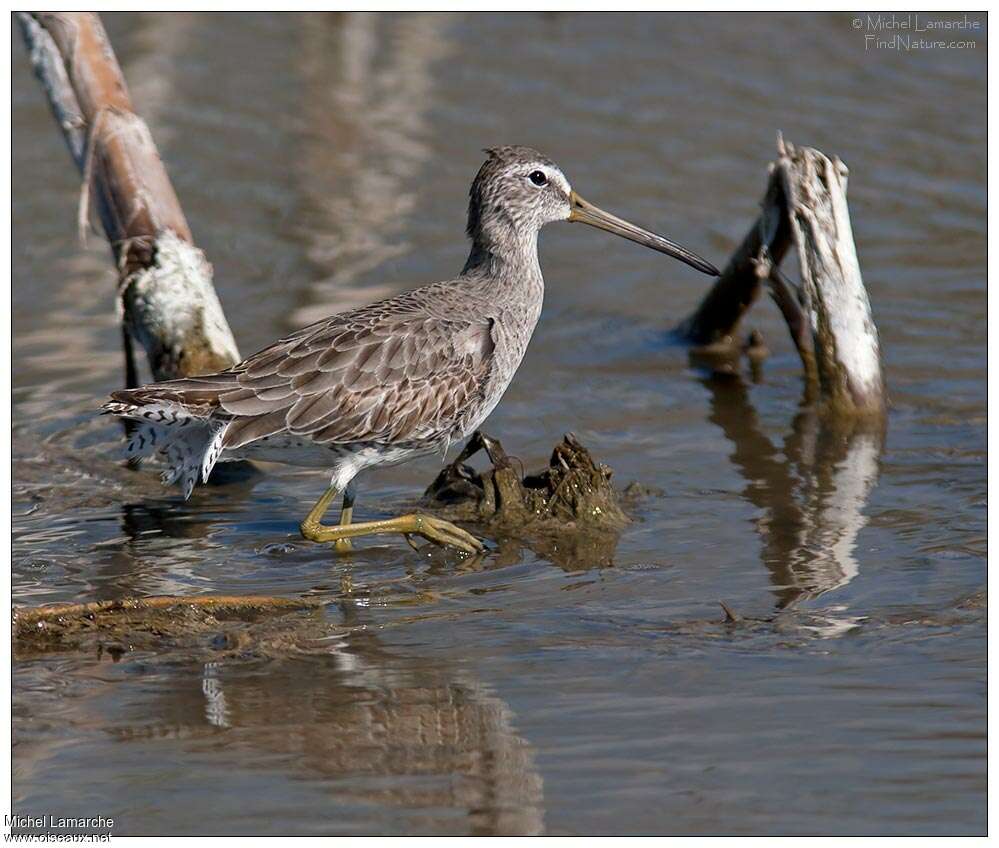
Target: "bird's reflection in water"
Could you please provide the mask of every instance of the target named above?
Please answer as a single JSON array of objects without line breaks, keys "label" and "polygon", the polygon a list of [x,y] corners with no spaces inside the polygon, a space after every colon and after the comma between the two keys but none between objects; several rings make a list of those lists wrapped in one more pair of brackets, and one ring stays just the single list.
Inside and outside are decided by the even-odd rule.
[{"label": "bird's reflection in water", "polygon": [[[152,497],[121,505],[121,528],[124,534],[133,541],[146,534],[156,532],[172,538],[203,539],[212,525],[214,511],[231,508],[230,501],[242,502],[252,498],[254,488],[265,472],[250,462],[240,461],[217,465],[199,500],[184,501],[175,488],[159,487],[151,481],[149,490]],[[163,465],[140,466],[137,472],[155,481],[155,474]],[[192,513],[205,517],[200,520],[192,520]]]},{"label": "bird's reflection in water", "polygon": [[543,831],[543,781],[535,766],[533,748],[514,729],[509,706],[463,669],[455,669],[437,659],[395,653],[364,627],[364,609],[345,601],[340,608],[350,630],[345,632],[306,624],[281,636],[277,630],[255,642],[237,641],[227,658],[203,662],[200,682],[158,687],[156,701],[139,704],[143,714],[131,725],[127,714],[116,734],[124,741],[139,741],[149,734],[197,739],[197,747],[236,763],[263,762],[330,786],[330,810],[316,809],[317,820],[336,816],[339,806],[378,804],[439,831],[479,834],[537,834]]},{"label": "bird's reflection in water", "polygon": [[820,412],[815,404],[806,402],[799,410],[781,447],[776,447],[764,433],[741,377],[716,375],[703,380],[711,393],[710,421],[719,426],[734,447],[731,459],[747,482],[743,496],[762,512],[756,524],[763,543],[761,557],[771,576],[779,609],[843,586],[856,576],[859,568],[855,553],[858,534],[867,522],[863,509],[877,481],[884,440],[884,425],[849,422]]},{"label": "bird's reflection in water", "polygon": [[[141,500],[119,504],[121,537],[102,544],[95,554],[95,581],[101,585],[100,599],[106,600],[146,594],[181,594],[191,589],[193,572],[204,564],[206,557],[223,559],[223,552],[214,555],[208,548],[221,548],[221,544],[211,542],[210,537],[221,516],[230,510],[232,502],[248,501],[262,472],[249,462],[234,462],[218,468],[201,500],[185,502],[171,490],[159,489],[154,472],[144,467],[132,476],[149,475],[148,485],[139,487],[144,496]],[[154,547],[162,556],[150,558],[150,546]]]}]

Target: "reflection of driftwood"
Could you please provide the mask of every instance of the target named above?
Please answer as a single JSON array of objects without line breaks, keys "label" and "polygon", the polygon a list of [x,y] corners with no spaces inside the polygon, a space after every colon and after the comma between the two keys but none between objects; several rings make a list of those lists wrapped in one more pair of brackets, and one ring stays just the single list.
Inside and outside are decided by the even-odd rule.
[{"label": "reflection of driftwood", "polygon": [[[299,305],[291,316],[295,324],[306,324],[329,315],[331,304],[338,308],[364,304],[396,292],[390,280],[376,285],[369,277],[357,285],[369,271],[406,252],[405,225],[418,203],[412,180],[430,154],[427,126],[437,92],[432,69],[449,51],[449,13],[414,13],[402,16],[383,16],[362,12],[347,12],[334,15],[302,16],[293,59],[300,73],[302,118],[310,130],[301,137],[292,164],[299,183],[303,206],[298,213],[307,255],[317,271],[307,304]],[[378,45],[392,45],[392,50],[381,50]]]},{"label": "reflection of driftwood", "polygon": [[868,521],[862,512],[878,477],[883,430],[879,422],[820,413],[814,404],[806,405],[795,417],[791,431],[777,448],[762,430],[741,377],[707,380],[711,393],[711,421],[720,427],[733,446],[732,462],[747,482],[742,496],[761,511],[757,526],[762,541],[761,558],[768,571],[781,609],[850,583],[860,569],[854,553],[858,536]]},{"label": "reflection of driftwood", "polygon": [[212,284],[212,270],[201,251],[193,245],[191,233],[146,123],[134,113],[125,81],[98,16],[90,13],[19,13],[21,28],[37,74],[84,182],[80,214],[85,227],[91,192],[118,269],[128,383],[134,385],[139,380],[132,356],[131,338],[143,344],[156,380],[223,369],[239,360],[239,353]]},{"label": "reflection of driftwood", "polygon": [[[804,363],[807,379],[817,386],[824,408],[839,415],[881,417],[886,402],[878,336],[857,258],[846,199],[847,169],[842,163],[810,148],[799,148],[778,139],[778,160],[772,169],[761,215],[698,310],[677,328],[678,334],[701,347],[731,342],[738,323],[766,281],[784,317]],[[777,269],[787,248],[792,241],[798,254],[802,280],[800,291]]]}]

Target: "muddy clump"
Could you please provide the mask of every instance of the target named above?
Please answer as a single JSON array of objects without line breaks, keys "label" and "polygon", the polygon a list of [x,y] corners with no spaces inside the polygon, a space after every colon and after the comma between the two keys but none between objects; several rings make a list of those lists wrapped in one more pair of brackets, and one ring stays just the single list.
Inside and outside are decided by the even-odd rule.
[{"label": "muddy clump", "polygon": [[[555,446],[547,467],[526,476],[519,461],[507,455],[497,440],[477,432],[452,464],[443,469],[424,494],[422,506],[448,520],[471,524],[498,542],[491,560],[502,566],[520,561],[524,547],[567,572],[612,566],[620,531],[631,522],[624,507],[635,499],[627,489],[622,494],[611,485],[612,469],[595,461],[587,449],[570,432]],[[480,473],[466,463],[467,459],[482,449],[493,465]]]},{"label": "muddy clump", "polygon": [[[623,499],[611,484],[612,469],[595,462],[588,450],[570,432],[554,448],[547,467],[533,474],[521,476],[497,439],[476,433],[453,463],[443,469],[424,494],[423,505],[450,520],[481,524],[489,531],[516,532],[616,532],[631,522],[622,507]],[[478,450],[485,450],[493,466],[480,473],[465,463]]]}]

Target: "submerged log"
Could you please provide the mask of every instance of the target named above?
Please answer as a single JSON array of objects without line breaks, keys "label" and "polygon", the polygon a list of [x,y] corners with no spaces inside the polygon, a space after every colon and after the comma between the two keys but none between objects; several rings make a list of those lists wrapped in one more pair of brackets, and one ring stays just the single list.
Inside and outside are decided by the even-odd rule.
[{"label": "submerged log", "polygon": [[153,375],[158,380],[222,370],[240,360],[238,349],[213,286],[211,266],[197,247],[146,123],[134,112],[125,81],[98,15],[91,13],[17,13],[36,75],[42,84],[73,159],[83,177],[79,222],[85,233],[92,195],[118,271],[128,385],[139,382],[130,344],[134,337],[145,349]]},{"label": "submerged log", "polygon": [[[778,161],[772,165],[762,213],[730,260],[721,277],[693,314],[675,329],[679,337],[699,346],[725,345],[735,347],[733,338],[739,322],[766,283],[783,315],[802,360],[811,394],[817,394],[823,408],[838,415],[883,417],[886,406],[886,392],[878,335],[856,253],[846,198],[848,168],[837,158],[830,159],[813,148],[798,148],[778,137]],[[789,245],[795,245],[803,283],[797,288],[778,268]]]},{"label": "submerged log", "polygon": [[235,647],[241,649],[260,644],[273,627],[287,629],[295,625],[279,625],[277,621],[291,613],[319,609],[323,603],[317,599],[264,596],[199,595],[195,596],[151,596],[85,603],[48,604],[35,607],[15,607],[11,616],[15,653],[22,657],[53,650],[76,650],[91,647],[106,650],[114,657],[136,647],[158,648],[168,643],[174,645],[195,642],[208,636],[221,638],[216,648],[224,649]]},{"label": "submerged log", "polygon": [[60,603],[29,607],[13,608],[14,635],[21,636],[55,627],[68,628],[78,625],[89,628],[102,618],[111,617],[139,616],[162,610],[193,609],[220,616],[226,616],[265,612],[284,612],[312,607],[317,604],[310,600],[270,596],[253,596],[200,595],[196,596],[152,596],[83,603]]}]

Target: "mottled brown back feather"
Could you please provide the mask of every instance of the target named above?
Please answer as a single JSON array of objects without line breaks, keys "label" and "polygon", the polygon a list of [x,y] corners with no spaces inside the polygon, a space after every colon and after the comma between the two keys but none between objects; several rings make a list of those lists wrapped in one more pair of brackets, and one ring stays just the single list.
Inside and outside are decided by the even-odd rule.
[{"label": "mottled brown back feather", "polygon": [[[116,400],[137,405],[166,402],[183,406],[198,414],[229,422],[222,447],[235,450],[261,438],[283,434],[302,436],[320,444],[345,444],[359,441],[389,444],[405,441],[447,439],[469,412],[468,403],[485,395],[495,342],[492,319],[429,314],[417,293],[410,293],[330,318],[300,330],[257,353],[224,373],[170,381],[112,394]],[[448,294],[446,284],[438,284],[442,294]]]}]

